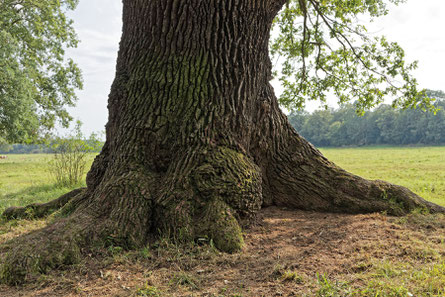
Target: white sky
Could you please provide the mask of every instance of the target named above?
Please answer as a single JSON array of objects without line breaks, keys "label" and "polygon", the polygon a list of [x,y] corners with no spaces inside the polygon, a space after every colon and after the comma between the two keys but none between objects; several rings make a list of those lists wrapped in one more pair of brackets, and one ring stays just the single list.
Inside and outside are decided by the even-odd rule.
[{"label": "white sky", "polygon": [[[81,0],[77,10],[70,14],[75,23],[75,28],[81,41],[78,48],[69,50],[67,54],[75,60],[83,71],[84,83],[84,89],[78,92],[79,100],[76,107],[69,110],[73,117],[83,122],[83,131],[88,135],[94,131],[102,131],[107,121],[108,113],[106,106],[110,87],[114,77],[116,60],[122,25],[121,21],[122,3],[118,0]],[[389,15],[376,20],[369,28],[371,33],[387,36],[388,40],[398,42],[405,50],[408,61],[419,60],[419,67],[414,73],[418,80],[421,88],[445,90],[445,77],[444,73],[445,65],[445,0],[409,0],[397,7],[391,5]],[[309,104],[308,109],[314,109],[317,104]],[[275,84],[275,89],[279,90],[279,86]]]}]

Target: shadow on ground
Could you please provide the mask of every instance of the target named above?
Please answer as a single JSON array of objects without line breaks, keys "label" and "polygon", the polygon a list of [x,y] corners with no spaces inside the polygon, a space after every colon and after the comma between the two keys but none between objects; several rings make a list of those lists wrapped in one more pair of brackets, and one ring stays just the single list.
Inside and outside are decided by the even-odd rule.
[{"label": "shadow on ground", "polygon": [[[0,296],[304,296],[386,296],[442,296],[445,285],[444,244],[445,219],[441,216],[414,214],[400,218],[388,217],[382,214],[352,215],[295,211],[273,207],[262,210],[257,224],[244,232],[246,245],[243,252],[231,255],[219,253],[209,244],[182,247],[162,239],[143,250],[125,252],[119,247],[108,247],[101,257],[88,257],[79,265],[60,270],[43,277],[35,283],[20,287],[0,286]],[[32,226],[37,222],[21,222],[18,227],[11,229],[15,236],[28,232],[26,225]],[[0,238],[0,244],[12,236],[4,233]]]}]

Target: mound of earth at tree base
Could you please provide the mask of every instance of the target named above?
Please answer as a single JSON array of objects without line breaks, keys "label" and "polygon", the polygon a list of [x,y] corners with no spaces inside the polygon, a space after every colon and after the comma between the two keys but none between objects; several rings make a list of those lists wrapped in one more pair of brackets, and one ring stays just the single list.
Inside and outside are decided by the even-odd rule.
[{"label": "mound of earth at tree base", "polygon": [[[0,296],[180,296],[330,296],[335,293],[339,296],[374,296],[378,292],[383,296],[409,296],[441,295],[445,286],[444,265],[445,218],[441,215],[412,214],[401,218],[389,217],[383,214],[352,215],[298,211],[274,207],[269,207],[260,211],[257,223],[244,232],[245,247],[241,252],[233,254],[220,253],[208,244],[200,245],[180,246],[161,240],[147,248],[126,253],[118,247],[107,248],[102,258],[90,257],[78,265],[59,271],[55,271],[31,284],[19,287],[0,286]],[[0,233],[0,243],[27,232],[31,229],[42,227],[43,221],[23,222]]]}]

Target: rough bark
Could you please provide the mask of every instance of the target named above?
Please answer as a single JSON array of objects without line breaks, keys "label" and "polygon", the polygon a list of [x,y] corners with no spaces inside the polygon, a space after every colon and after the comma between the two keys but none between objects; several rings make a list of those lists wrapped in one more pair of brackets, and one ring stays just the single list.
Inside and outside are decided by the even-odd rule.
[{"label": "rough bark", "polygon": [[268,42],[272,20],[285,1],[259,0],[197,1],[193,0],[124,0],[123,33],[118,57],[116,75],[109,98],[109,121],[106,127],[106,144],[87,175],[87,188],[68,202],[54,215],[53,223],[43,229],[15,240],[10,246],[1,269],[1,280],[12,284],[23,282],[46,270],[76,262],[86,252],[111,244],[129,248],[140,247],[162,232],[179,241],[206,237],[213,240],[219,249],[229,252],[241,250],[243,243],[241,228],[250,223],[261,206],[277,205],[322,211],[363,212],[386,211],[392,214],[402,214],[419,207],[442,212],[440,207],[428,203],[407,189],[379,181],[368,181],[346,172],[324,158],[322,154],[295,132],[279,108],[271,86],[271,65],[268,54]]}]

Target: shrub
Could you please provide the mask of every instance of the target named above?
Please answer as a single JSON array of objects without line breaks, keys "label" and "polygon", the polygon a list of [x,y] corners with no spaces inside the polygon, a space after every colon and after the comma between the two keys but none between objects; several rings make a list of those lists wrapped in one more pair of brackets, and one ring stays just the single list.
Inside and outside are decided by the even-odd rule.
[{"label": "shrub", "polygon": [[80,184],[85,173],[88,153],[94,152],[99,150],[102,144],[96,134],[91,134],[90,139],[85,139],[81,131],[81,122],[78,121],[73,131],[70,135],[63,137],[57,137],[53,139],[51,147],[53,152],[53,159],[51,160],[49,165],[50,171],[55,180],[57,185],[69,187]]}]

